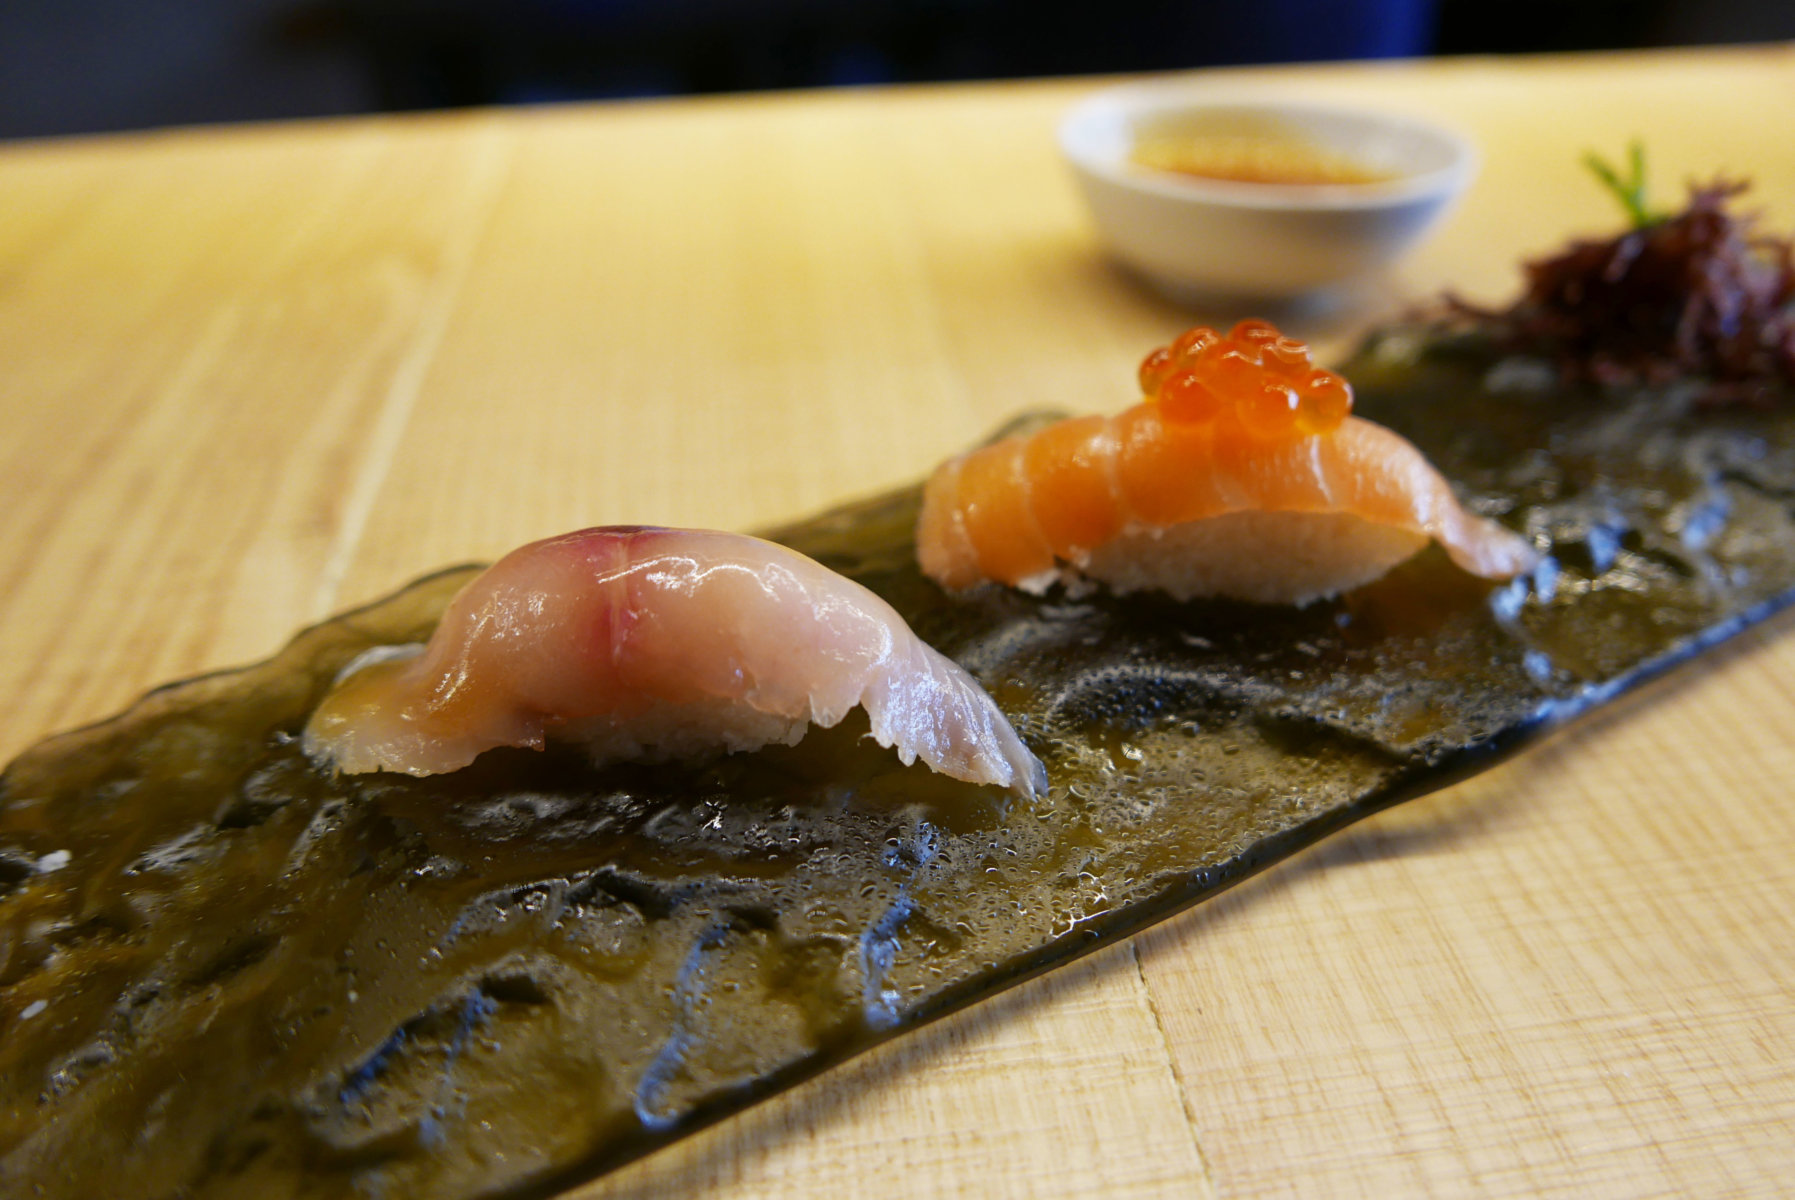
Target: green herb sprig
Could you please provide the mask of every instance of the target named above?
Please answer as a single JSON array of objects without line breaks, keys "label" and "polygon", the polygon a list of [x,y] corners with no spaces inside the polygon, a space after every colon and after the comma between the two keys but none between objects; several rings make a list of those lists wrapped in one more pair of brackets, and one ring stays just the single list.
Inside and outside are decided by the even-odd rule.
[{"label": "green herb sprig", "polygon": [[1646,202],[1646,164],[1643,144],[1635,139],[1628,147],[1628,175],[1624,178],[1617,169],[1594,152],[1584,154],[1583,162],[1621,204],[1635,229],[1644,228],[1664,219],[1665,214],[1653,211]]}]

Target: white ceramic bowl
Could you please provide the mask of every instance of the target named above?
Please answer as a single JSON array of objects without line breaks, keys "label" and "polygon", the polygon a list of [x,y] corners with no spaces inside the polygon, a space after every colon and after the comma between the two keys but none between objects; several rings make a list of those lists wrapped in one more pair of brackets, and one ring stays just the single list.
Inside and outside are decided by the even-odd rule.
[{"label": "white ceramic bowl", "polygon": [[[1476,153],[1463,136],[1416,119],[1326,104],[1230,97],[1197,80],[1173,80],[1107,89],[1076,105],[1059,126],[1060,144],[1082,187],[1100,232],[1115,256],[1158,287],[1182,298],[1219,297],[1286,301],[1351,285],[1373,274],[1413,244],[1447,209],[1475,174]],[[1130,157],[1140,137],[1243,127],[1274,129],[1389,178],[1380,182],[1340,184],[1265,184],[1208,179],[1141,166]]]}]

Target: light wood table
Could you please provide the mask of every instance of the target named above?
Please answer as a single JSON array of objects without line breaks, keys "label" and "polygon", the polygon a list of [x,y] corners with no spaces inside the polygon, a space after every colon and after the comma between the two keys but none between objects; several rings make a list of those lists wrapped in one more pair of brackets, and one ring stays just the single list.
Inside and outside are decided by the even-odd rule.
[{"label": "light wood table", "polygon": [[[748,529],[907,480],[1023,407],[1120,408],[1140,354],[1198,316],[1157,300],[1105,263],[1053,144],[1053,123],[1089,81],[645,103],[200,131],[0,147],[0,753],[115,710],[155,682],[268,654],[296,627],[436,568],[579,525],[641,521]],[[1382,816],[1139,938],[917,1033],[581,1191],[586,1200],[686,1196],[1773,1195],[1795,1183],[1795,641],[1784,618],[1502,769]],[[1306,331],[1337,352],[1366,323],[1447,286],[1492,301],[1515,289],[1517,259],[1617,221],[1576,160],[1643,136],[1664,189],[1718,171],[1750,175],[1772,227],[1795,225],[1795,49],[1240,72],[1242,85],[1431,114],[1470,131],[1485,154],[1481,180],[1444,229],[1358,306]]]}]

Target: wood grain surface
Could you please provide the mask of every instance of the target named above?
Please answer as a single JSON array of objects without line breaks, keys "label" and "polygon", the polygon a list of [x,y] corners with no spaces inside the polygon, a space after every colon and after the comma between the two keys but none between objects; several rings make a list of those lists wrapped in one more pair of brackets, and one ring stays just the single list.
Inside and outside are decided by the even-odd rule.
[{"label": "wood grain surface", "polygon": [[[632,521],[751,528],[913,478],[1020,408],[1120,408],[1141,353],[1202,314],[1164,303],[1106,263],[1052,142],[1056,117],[1096,81],[625,104],[153,134],[0,148],[0,757],[52,731],[107,715],[156,682],[265,655],[298,626],[438,567],[580,525]],[[578,1192],[582,1200],[689,1196],[1774,1196],[1795,1187],[1795,623],[1782,618],[1500,770],[1382,816],[1141,937],[914,1034]],[[1365,102],[1451,121],[1472,135],[1485,158],[1481,179],[1439,235],[1345,309],[1293,324],[1336,354],[1367,324],[1444,287],[1493,301],[1515,289],[1517,259],[1617,222],[1576,158],[1645,138],[1665,201],[1686,178],[1749,174],[1770,225],[1795,225],[1795,47],[1651,55],[1302,68],[1213,75],[1242,89]]]}]

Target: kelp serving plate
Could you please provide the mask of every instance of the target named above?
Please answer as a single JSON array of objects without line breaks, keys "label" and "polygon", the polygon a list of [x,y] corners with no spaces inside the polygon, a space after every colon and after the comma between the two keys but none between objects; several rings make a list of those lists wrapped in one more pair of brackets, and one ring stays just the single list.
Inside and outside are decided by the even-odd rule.
[{"label": "kelp serving plate", "polygon": [[911,555],[916,489],[823,515],[774,534],[885,595],[923,637],[980,676],[1050,768],[1052,791],[1033,804],[907,767],[844,727],[700,768],[631,765],[596,771],[574,752],[495,751],[450,776],[333,778],[303,757],[295,737],[338,668],[368,646],[420,638],[471,570],[450,571],[304,633],[269,663],[161,689],[116,720],[51,740],[20,757],[0,780],[0,1193],[54,1196],[502,1196],[547,1194],[631,1159],[892,1036],[1161,919],[1374,810],[1447,784],[1772,612],[1795,595],[1795,419],[1776,407],[1707,407],[1695,388],[1566,386],[1542,362],[1504,356],[1485,340],[1414,329],[1386,332],[1349,365],[1362,412],[1412,438],[1478,509],[1528,534],[1551,555],[1533,575],[1496,588],[1465,577],[1431,549],[1371,586],[1303,609],[986,589],[951,599],[919,575]]}]

